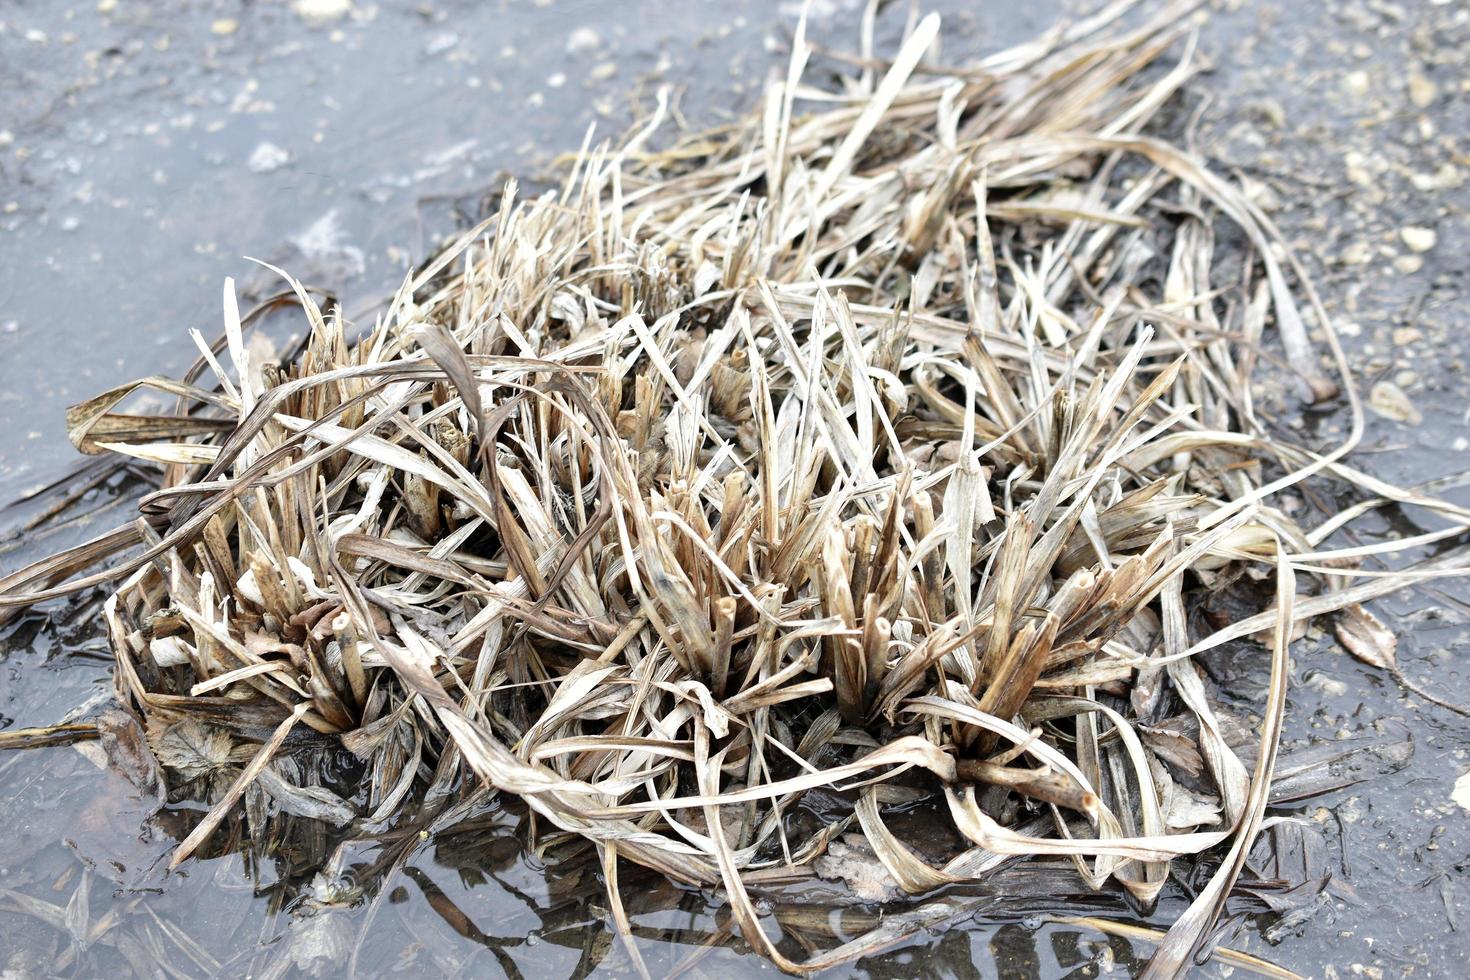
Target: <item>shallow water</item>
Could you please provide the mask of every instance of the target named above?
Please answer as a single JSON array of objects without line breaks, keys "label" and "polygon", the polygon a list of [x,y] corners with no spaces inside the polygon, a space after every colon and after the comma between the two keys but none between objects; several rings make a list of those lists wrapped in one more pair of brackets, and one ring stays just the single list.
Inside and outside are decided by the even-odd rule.
[{"label": "shallow water", "polygon": [[[663,83],[691,123],[713,123],[748,105],[782,54],[795,3],[356,3],[349,16],[312,22],[286,3],[103,3],[19,3],[0,9],[0,500],[58,478],[74,461],[61,424],[64,406],[133,377],[188,367],[187,329],[215,332],[224,277],[259,295],[274,287],[247,255],[281,263],[363,311],[454,228],[471,219],[508,172],[533,179],[550,153],[577,145],[590,122],[615,135]],[[139,788],[72,747],[0,756],[0,825],[11,831],[0,860],[0,969],[27,975],[343,974],[550,975],[633,972],[611,932],[596,869],[575,857],[526,853],[519,812],[492,804],[443,837],[351,849],[319,880],[302,862],[331,848],[320,825],[290,821],[269,861],[233,854],[163,871],[180,822],[167,814],[144,826]],[[1470,172],[1470,105],[1452,52],[1468,50],[1470,25],[1460,4],[1427,2],[1407,8],[1378,3],[1225,4],[1201,40],[1219,68],[1194,86],[1214,95],[1203,116],[1207,143],[1280,202],[1273,215],[1307,252],[1330,309],[1346,323],[1363,386],[1386,379],[1401,385],[1425,416],[1416,426],[1371,417],[1364,469],[1407,483],[1463,471],[1466,459],[1466,187],[1442,176],[1445,166]],[[1322,638],[1294,649],[1288,744],[1411,734],[1416,748],[1410,768],[1274,811],[1305,817],[1341,885],[1298,923],[1248,922],[1228,943],[1312,976],[1461,976],[1470,941],[1470,815],[1450,800],[1452,782],[1470,767],[1464,719],[1411,697]],[[875,977],[1127,975],[1148,950],[1040,917],[1048,909],[975,903],[979,913],[847,971]],[[56,606],[0,629],[0,723],[18,727],[51,723],[110,690],[109,655],[93,621]],[[1440,582],[1379,603],[1379,614],[1401,631],[1404,671],[1450,700],[1470,700],[1466,591]],[[625,890],[651,971],[671,971],[725,921],[717,904],[626,872]],[[1034,35],[1063,10],[1055,1],[1006,6],[945,2],[945,60],[956,62]],[[19,543],[6,534],[34,511],[0,512],[0,568],[124,519],[127,487],[102,489],[83,505],[107,511]],[[1265,660],[1243,651],[1210,660],[1211,674],[1245,702],[1264,682]],[[847,0],[816,0],[811,34],[839,49],[854,45],[856,10]],[[716,945],[689,968],[694,975],[773,972],[759,959]],[[407,849],[376,906],[328,907],[327,900],[377,882],[372,864]],[[1283,408],[1282,421],[1325,443],[1345,426],[1345,413],[1300,420]],[[1404,245],[1401,227],[1436,227],[1439,243],[1422,257]],[[1128,919],[1123,900],[1104,894],[1088,912]],[[1186,900],[1179,889],[1152,919],[1165,924]],[[891,40],[906,12],[896,8],[883,22]],[[1417,71],[1435,88],[1431,100],[1408,80]],[[1426,518],[1390,512],[1401,531]]]}]

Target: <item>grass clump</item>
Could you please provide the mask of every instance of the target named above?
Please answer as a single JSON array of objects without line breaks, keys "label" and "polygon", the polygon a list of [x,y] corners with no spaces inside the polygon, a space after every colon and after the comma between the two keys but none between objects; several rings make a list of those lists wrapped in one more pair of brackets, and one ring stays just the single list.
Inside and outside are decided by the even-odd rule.
[{"label": "grass clump", "polygon": [[[1148,133],[1193,70],[1193,35],[1174,7],[1143,27],[1120,27],[1124,4],[960,71],[925,64],[939,21],[920,20],[887,68],[866,67],[812,112],[798,111],[809,47],[798,29],[789,71],[746,121],[649,150],[664,109],[624,146],[587,146],[567,162],[562,188],[525,201],[508,185],[497,212],[407,280],[362,337],[284,271],[306,335],[292,358],[261,360],[227,283],[223,335],[183,380],[143,379],[72,409],[76,445],[157,463],[165,476],[131,525],[0,581],[7,606],[104,583],[120,693],[175,770],[170,744],[227,732],[217,751],[243,765],[175,855],[181,861],[205,843],[267,766],[306,728],[337,739],[366,764],[363,827],[390,826],[412,799],[467,800],[492,790],[522,797],[544,835],[583,838],[599,850],[619,931],[631,932],[615,885],[620,858],[725,894],[744,939],[787,971],[811,971],[864,954],[934,921],[945,898],[891,918],[862,939],[800,957],[763,930],[753,895],[806,875],[839,834],[860,832],[889,877],[911,895],[979,879],[1019,857],[1070,861],[1093,888],[1115,881],[1145,904],[1160,894],[1174,858],[1226,846],[1224,866],[1158,948],[1155,974],[1181,972],[1206,938],[1264,814],[1285,699],[1287,647],[1299,622],[1401,586],[1392,576],[1348,588],[1351,555],[1319,548],[1341,521],[1304,529],[1274,503],[1315,473],[1359,483],[1377,497],[1430,504],[1463,526],[1464,513],[1369,481],[1339,462],[1361,433],[1362,413],[1328,317],[1266,216],[1196,154]],[[1228,742],[1194,655],[1254,635],[1272,649],[1271,681],[1250,766]],[[1281,442],[1255,411],[1252,382],[1263,359],[1308,401],[1344,398],[1354,423],[1344,443],[1322,454]],[[1179,765],[1140,738],[1138,728],[1176,711],[1191,719],[1209,805],[1180,806]],[[931,797],[966,846],[937,864],[888,827],[890,808]],[[1196,614],[1204,598],[1241,579],[1275,580],[1272,608],[1222,624]],[[117,408],[141,388],[176,397],[173,414],[137,417]],[[802,800],[816,789],[848,801],[813,832]],[[1316,584],[1298,600],[1298,573]]]}]

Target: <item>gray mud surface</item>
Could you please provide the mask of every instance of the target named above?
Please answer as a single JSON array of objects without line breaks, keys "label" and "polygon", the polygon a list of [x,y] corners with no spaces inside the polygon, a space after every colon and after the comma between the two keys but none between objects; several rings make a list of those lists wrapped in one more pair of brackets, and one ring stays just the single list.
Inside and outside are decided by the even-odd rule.
[{"label": "gray mud surface", "polygon": [[[64,406],[136,376],[181,373],[194,358],[187,330],[217,333],[223,279],[258,297],[274,290],[272,278],[244,256],[271,260],[365,311],[447,235],[476,216],[509,173],[534,181],[554,152],[577,147],[589,124],[615,137],[665,83],[691,126],[719,123],[750,104],[783,55],[798,4],[770,2],[371,0],[10,0],[0,5],[0,500],[60,478],[76,463],[63,427]],[[1200,143],[1251,192],[1301,251],[1350,350],[1369,418],[1356,466],[1404,486],[1449,477],[1443,495],[1470,504],[1456,480],[1470,461],[1470,300],[1470,8],[1462,0],[1220,1],[1199,41],[1213,68],[1193,83],[1184,111],[1200,111]],[[146,792],[73,746],[0,756],[0,976],[142,976],[537,975],[633,974],[612,933],[592,867],[548,864],[524,849],[515,808],[487,810],[472,827],[423,844],[391,880],[375,918],[328,902],[351,891],[377,854],[347,852],[315,878],[304,857],[328,844],[305,827],[263,867],[234,854],[163,873],[173,840],[167,820],[140,825]],[[1470,947],[1470,779],[1458,805],[1451,793],[1470,768],[1470,723],[1353,659],[1326,633],[1313,633],[1294,648],[1285,758],[1358,782],[1272,809],[1301,821],[1276,827],[1256,864],[1290,881],[1331,873],[1326,893],[1283,916],[1239,916],[1223,941],[1311,977],[1465,977]],[[851,969],[856,976],[1086,977],[1132,973],[1150,950],[1045,918],[971,920]],[[0,727],[42,725],[100,708],[111,688],[107,644],[94,617],[58,604],[0,628]],[[1403,673],[1442,699],[1470,704],[1470,591],[1443,578],[1397,593],[1373,607],[1399,635]],[[944,60],[954,63],[1034,35],[1070,9],[1063,3],[945,3]],[[641,880],[635,917],[651,969],[670,971],[718,921],[719,904]],[[76,517],[37,535],[16,533],[35,508],[0,511],[0,568],[8,569],[123,520],[131,484],[119,473],[87,497]],[[1333,445],[1349,422],[1342,405],[1305,414],[1267,369],[1255,401],[1309,445]],[[1208,660],[1210,676],[1247,714],[1266,684],[1267,658],[1245,644]],[[855,48],[858,3],[813,0],[811,36],[838,50]],[[770,972],[753,956],[718,948],[690,970],[696,976]],[[1413,509],[1383,509],[1377,530],[1412,534],[1439,526]],[[1149,921],[1166,926],[1205,870],[1173,890]],[[1083,913],[1137,918],[1117,896],[1102,895]],[[908,11],[896,4],[881,23],[889,51]]]}]

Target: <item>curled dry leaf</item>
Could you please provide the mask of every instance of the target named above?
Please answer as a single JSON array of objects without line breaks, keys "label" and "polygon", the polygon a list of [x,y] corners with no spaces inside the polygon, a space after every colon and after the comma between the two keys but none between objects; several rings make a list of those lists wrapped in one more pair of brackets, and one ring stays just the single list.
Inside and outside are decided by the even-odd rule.
[{"label": "curled dry leaf", "polygon": [[1373,667],[1392,670],[1397,668],[1396,656],[1397,638],[1392,631],[1370,612],[1359,604],[1355,603],[1344,609],[1338,616],[1335,628],[1336,637],[1346,650],[1359,660]]}]

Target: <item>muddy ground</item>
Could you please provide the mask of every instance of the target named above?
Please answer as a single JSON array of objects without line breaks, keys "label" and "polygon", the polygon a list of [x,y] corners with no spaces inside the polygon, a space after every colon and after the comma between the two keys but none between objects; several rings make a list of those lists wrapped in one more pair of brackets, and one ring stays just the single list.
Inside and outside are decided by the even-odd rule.
[{"label": "muddy ground", "polygon": [[[187,330],[216,333],[224,277],[260,294],[271,282],[245,255],[277,261],[364,311],[450,231],[476,216],[507,173],[534,179],[554,151],[576,147],[589,124],[615,136],[664,83],[690,125],[718,123],[748,105],[782,56],[797,4],[769,2],[371,2],[367,0],[103,0],[83,3],[13,0],[0,12],[0,500],[59,478],[74,461],[62,424],[65,405],[144,373],[178,374],[192,359]],[[1307,259],[1338,329],[1349,340],[1369,423],[1357,466],[1404,485],[1449,477],[1443,494],[1467,503],[1455,479],[1470,463],[1470,381],[1466,378],[1470,236],[1470,7],[1459,0],[1215,3],[1199,44],[1213,67],[1190,88],[1203,147],[1250,188]],[[229,856],[165,877],[166,827],[140,828],[131,789],[71,746],[0,757],[0,974],[339,974],[348,959],[359,973],[575,975],[594,963],[615,974],[631,970],[583,873],[544,866],[516,843],[514,811],[489,812],[475,833],[426,845],[400,874],[370,931],[351,913],[312,914],[311,889],[283,888],[293,866],[249,867]],[[1470,770],[1466,718],[1424,701],[1315,634],[1294,649],[1288,749],[1384,746],[1378,756],[1355,755],[1363,782],[1276,808],[1311,831],[1283,850],[1334,876],[1326,895],[1284,917],[1247,917],[1225,936],[1231,944],[1313,977],[1461,977],[1470,947],[1470,811],[1453,801],[1454,781]],[[1001,923],[980,918],[853,969],[871,976],[1091,976],[1127,973],[1148,950],[1036,916]],[[109,655],[91,617],[59,606],[0,629],[0,725],[43,725],[106,697]],[[1375,607],[1400,634],[1404,674],[1443,699],[1470,703],[1470,591],[1443,580],[1400,592]],[[956,62],[1033,35],[1070,9],[1054,0],[1019,5],[944,2],[944,60]],[[0,568],[75,541],[123,511],[122,481],[87,500],[101,514],[35,535],[16,532],[33,510],[0,511]],[[700,900],[660,901],[653,886],[641,924],[652,967],[669,970],[714,919]],[[1340,406],[1304,416],[1268,377],[1257,400],[1311,444],[1335,442],[1349,419]],[[1266,660],[1242,651],[1210,662],[1211,675],[1245,704],[1264,687]],[[813,0],[812,36],[838,49],[855,46],[857,9],[848,0]],[[694,974],[763,973],[765,963],[720,949],[695,966]],[[1424,513],[1384,511],[1379,531],[1437,527]],[[351,854],[314,885],[321,892],[351,885]],[[1181,889],[1153,917],[1165,923],[1186,901]],[[891,42],[907,12],[898,5],[882,23]],[[1127,918],[1126,906],[1101,902],[1097,911]],[[1412,765],[1390,771],[1412,742]]]}]

